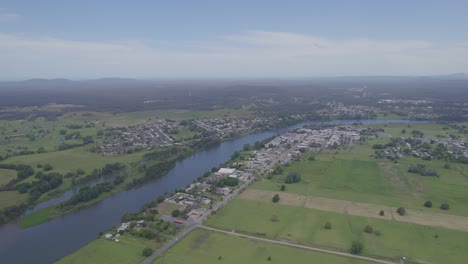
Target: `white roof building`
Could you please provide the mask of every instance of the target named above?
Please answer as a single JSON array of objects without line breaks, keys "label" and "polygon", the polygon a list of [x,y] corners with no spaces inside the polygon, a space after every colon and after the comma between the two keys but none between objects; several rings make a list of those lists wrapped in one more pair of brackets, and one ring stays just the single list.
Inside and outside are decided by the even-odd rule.
[{"label": "white roof building", "polygon": [[218,172],[218,173],[223,174],[233,174],[235,171],[235,169],[227,168],[220,168]]}]

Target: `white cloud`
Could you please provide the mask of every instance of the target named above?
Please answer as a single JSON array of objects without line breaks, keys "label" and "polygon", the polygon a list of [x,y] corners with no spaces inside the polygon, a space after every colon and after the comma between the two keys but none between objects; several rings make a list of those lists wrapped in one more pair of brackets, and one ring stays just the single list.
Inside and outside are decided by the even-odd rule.
[{"label": "white cloud", "polygon": [[88,78],[112,76],[119,77],[142,77],[146,78],[165,77],[255,77],[282,76],[286,77],[301,76],[372,75],[438,74],[468,71],[468,43],[434,43],[418,40],[403,40],[387,41],[367,39],[353,39],[337,40],[308,35],[283,32],[252,31],[236,35],[225,36],[196,43],[185,43],[191,49],[187,50],[174,49],[169,51],[148,46],[143,43],[125,43],[73,41],[53,38],[27,38],[0,33],[0,78],[49,77]]}]

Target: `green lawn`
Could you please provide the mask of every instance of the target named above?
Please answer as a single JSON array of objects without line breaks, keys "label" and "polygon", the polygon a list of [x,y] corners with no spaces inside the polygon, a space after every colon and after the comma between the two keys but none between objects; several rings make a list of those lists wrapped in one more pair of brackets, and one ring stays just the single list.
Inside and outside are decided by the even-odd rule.
[{"label": "green lawn", "polygon": [[[353,240],[361,240],[364,244],[364,255],[396,259],[400,256],[407,256],[411,261],[436,263],[461,263],[468,258],[468,246],[466,242],[467,232],[458,231],[441,228],[431,227],[400,222],[369,218],[297,207],[282,206],[277,204],[243,200],[237,198],[221,209],[206,222],[207,225],[217,228],[236,231],[277,240],[285,240],[314,245],[335,250],[348,251]],[[368,224],[383,234],[379,236],[372,234],[363,233],[363,229]],[[327,230],[322,227],[329,220],[332,224],[332,230]],[[272,221],[272,216],[276,216],[277,221]]]},{"label": "green lawn", "polygon": [[120,242],[116,242],[100,238],[93,241],[77,251],[56,262],[60,264],[71,264],[75,263],[79,264],[83,263],[116,264],[114,263],[122,264],[126,263],[133,264],[141,262],[145,257],[142,256],[142,251],[146,246],[154,249],[158,247],[157,243],[150,240],[144,240],[128,235],[124,235],[120,237]]},{"label": "green lawn", "polygon": [[1,186],[8,183],[9,182],[17,176],[17,172],[15,170],[1,169],[0,170],[0,186]]},{"label": "green lawn", "polygon": [[[236,264],[240,263],[245,264],[270,263],[321,263],[325,264],[362,263],[369,263],[367,262],[338,256],[284,246],[269,243],[250,240],[245,238],[237,237],[197,228],[172,248],[154,261],[153,264],[164,264],[168,263],[173,264],[200,263],[206,264],[215,263]],[[268,261],[268,257],[271,257],[271,261]]]}]

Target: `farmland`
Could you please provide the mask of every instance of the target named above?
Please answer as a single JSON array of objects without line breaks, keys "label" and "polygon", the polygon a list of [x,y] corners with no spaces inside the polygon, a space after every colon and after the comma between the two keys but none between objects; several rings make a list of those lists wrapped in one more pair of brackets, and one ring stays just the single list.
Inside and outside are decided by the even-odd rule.
[{"label": "farmland", "polygon": [[[427,161],[411,157],[405,157],[396,163],[386,160],[377,160],[372,157],[371,143],[335,151],[326,150],[315,156],[315,161],[309,161],[306,155],[299,161],[294,162],[288,166],[284,166],[284,173],[269,179],[265,176],[262,180],[255,183],[252,188],[275,191],[279,190],[278,184],[289,171],[298,171],[302,177],[302,181],[296,184],[287,185],[287,192],[305,195],[319,196],[359,202],[370,202],[391,206],[400,206],[434,212],[440,212],[439,208],[427,208],[422,206],[425,201],[430,200],[438,204],[446,202],[451,203],[453,210],[446,211],[445,213],[468,216],[468,198],[465,191],[468,186],[468,179],[465,174],[468,169],[466,164],[453,163],[449,169],[444,168],[446,162],[437,160]],[[408,166],[415,163],[424,164],[439,171],[440,177],[424,177],[407,172]]]},{"label": "farmland", "polygon": [[[363,255],[382,257],[395,260],[400,256],[405,256],[414,262],[433,262],[437,263],[445,261],[449,263],[460,263],[467,258],[468,249],[465,240],[467,232],[458,231],[441,228],[363,217],[299,207],[278,205],[278,204],[244,200],[237,198],[220,210],[207,221],[207,225],[218,228],[276,240],[290,241],[305,244],[341,251],[348,252],[352,241],[359,240],[365,245]],[[366,225],[371,225],[374,229],[379,231],[381,235],[368,234],[363,231]],[[325,222],[330,222],[333,227],[329,230],[324,228]],[[248,215],[248,217],[237,217],[240,215]]]},{"label": "farmland", "polygon": [[152,263],[159,264],[169,263],[173,264],[194,263],[230,263],[234,264],[241,263],[249,264],[260,263],[268,263],[269,256],[272,263],[304,263],[312,261],[315,263],[335,263],[339,264],[350,263],[369,263],[364,261],[357,260],[300,249],[284,246],[271,244],[266,242],[260,242],[213,232],[198,228],[193,231],[183,240],[159,258]]}]

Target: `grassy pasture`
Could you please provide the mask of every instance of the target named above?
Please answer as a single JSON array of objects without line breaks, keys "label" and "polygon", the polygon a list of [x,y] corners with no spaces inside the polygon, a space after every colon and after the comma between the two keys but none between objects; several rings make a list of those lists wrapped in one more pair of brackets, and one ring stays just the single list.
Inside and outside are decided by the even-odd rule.
[{"label": "grassy pasture", "polygon": [[[327,254],[284,246],[251,240],[244,238],[231,236],[202,229],[195,229],[191,233],[172,248],[154,261],[153,264],[158,264],[169,263],[174,264],[197,263],[211,264],[212,263],[222,263],[233,264],[242,263],[246,264],[269,263],[332,263],[336,264],[353,263],[368,263],[368,262]],[[268,257],[271,257],[271,261],[268,261]]]},{"label": "grassy pasture", "polygon": [[[284,167],[284,173],[269,180],[265,177],[252,185],[252,188],[275,191],[279,190],[279,186],[289,171],[298,171],[302,177],[301,183],[286,184],[286,192],[294,193],[309,196],[319,196],[361,202],[369,202],[391,206],[412,208],[419,210],[468,216],[468,196],[466,191],[468,187],[467,165],[451,163],[451,169],[443,169],[446,162],[437,160],[427,161],[411,157],[400,159],[397,164],[387,160],[376,160],[370,156],[373,152],[371,146],[374,142],[337,151],[326,150],[315,156],[316,161],[309,161],[306,154],[300,161],[294,162],[288,167]],[[425,177],[415,174],[408,173],[407,169],[410,164],[423,164],[438,171],[441,177]],[[441,211],[438,206],[445,202],[450,204],[451,210]],[[427,200],[432,200],[434,208],[426,208],[421,205]]]},{"label": "grassy pasture", "polygon": [[[355,216],[332,212],[328,212],[312,209],[280,205],[271,203],[248,201],[237,198],[221,209],[207,221],[207,225],[217,228],[228,230],[235,230],[239,232],[279,240],[284,240],[314,245],[341,251],[348,251],[353,240],[361,240],[364,244],[364,255],[385,257],[396,260],[400,256],[406,256],[412,262],[447,263],[462,263],[464,259],[468,258],[468,245],[466,239],[468,232],[458,231],[441,228]],[[363,232],[364,227],[369,224],[382,235],[368,234]],[[333,225],[331,230],[324,229],[324,225],[328,220]],[[272,220],[275,215],[276,221]]]},{"label": "grassy pasture", "polygon": [[110,241],[103,238],[96,239],[77,251],[57,261],[58,264],[99,263],[105,264],[107,263],[112,264],[116,263],[127,264],[139,263],[146,258],[141,255],[144,248],[149,247],[155,249],[158,245],[155,241],[141,239],[128,235],[124,235],[119,238],[119,242]]},{"label": "grassy pasture", "polygon": [[0,186],[1,186],[8,183],[9,182],[13,179],[16,178],[17,173],[15,170],[1,169],[0,170]]}]

